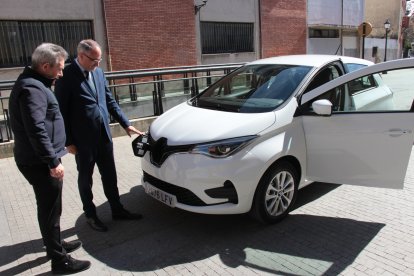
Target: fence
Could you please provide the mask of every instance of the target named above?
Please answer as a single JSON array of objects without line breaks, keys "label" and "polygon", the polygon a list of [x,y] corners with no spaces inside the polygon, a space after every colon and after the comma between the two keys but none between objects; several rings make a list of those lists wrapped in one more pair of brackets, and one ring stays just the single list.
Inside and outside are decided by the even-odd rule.
[{"label": "fence", "polygon": [[[115,99],[129,119],[141,118],[159,115],[178,104],[183,102],[196,95],[217,80],[231,71],[241,66],[243,63],[233,63],[229,64],[222,64],[191,66],[171,67],[107,72],[106,74],[109,84],[108,86],[112,93]],[[8,107],[8,96],[14,84],[14,80],[4,80],[0,82],[0,107],[0,143],[9,141],[13,139],[12,132],[10,126]]]}]

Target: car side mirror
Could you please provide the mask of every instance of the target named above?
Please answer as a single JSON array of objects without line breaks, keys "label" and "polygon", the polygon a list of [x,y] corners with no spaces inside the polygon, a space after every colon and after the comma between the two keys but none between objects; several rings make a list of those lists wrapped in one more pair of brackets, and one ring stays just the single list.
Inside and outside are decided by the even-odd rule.
[{"label": "car side mirror", "polygon": [[319,115],[328,116],[330,116],[332,113],[332,104],[329,100],[325,99],[322,99],[320,100],[315,101],[312,103],[312,107],[315,113]]}]

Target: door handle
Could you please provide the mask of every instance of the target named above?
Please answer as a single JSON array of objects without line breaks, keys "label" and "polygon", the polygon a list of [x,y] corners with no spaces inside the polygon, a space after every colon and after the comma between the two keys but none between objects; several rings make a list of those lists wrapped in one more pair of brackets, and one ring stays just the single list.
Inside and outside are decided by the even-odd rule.
[{"label": "door handle", "polygon": [[391,129],[386,132],[389,136],[394,137],[398,137],[405,134],[409,134],[413,131],[407,129],[403,130],[404,129]]}]

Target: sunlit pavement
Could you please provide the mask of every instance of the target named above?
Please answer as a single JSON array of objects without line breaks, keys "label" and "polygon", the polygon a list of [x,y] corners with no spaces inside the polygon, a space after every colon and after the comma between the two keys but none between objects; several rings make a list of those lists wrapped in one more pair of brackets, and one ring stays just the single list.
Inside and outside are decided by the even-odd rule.
[{"label": "sunlit pavement", "polygon": [[[409,166],[403,190],[380,189],[316,183],[300,191],[295,210],[281,223],[268,226],[260,224],[246,215],[226,216],[210,216],[190,213],[176,209],[172,209],[145,195],[140,182],[141,175],[140,160],[132,154],[131,143],[132,139],[128,137],[114,138],[120,194],[122,202],[129,211],[142,213],[145,217],[139,221],[112,221],[110,210],[105,198],[97,168],[94,177],[94,198],[100,218],[109,228],[108,232],[102,233],[91,230],[86,224],[77,188],[77,174],[73,156],[64,156],[65,175],[63,196],[62,237],[67,240],[81,240],[84,247],[72,253],[75,258],[91,260],[92,268],[78,275],[414,275],[414,163]],[[37,222],[35,197],[32,188],[19,173],[12,157],[0,160],[0,275],[37,275],[50,274],[50,262],[46,259]]]}]

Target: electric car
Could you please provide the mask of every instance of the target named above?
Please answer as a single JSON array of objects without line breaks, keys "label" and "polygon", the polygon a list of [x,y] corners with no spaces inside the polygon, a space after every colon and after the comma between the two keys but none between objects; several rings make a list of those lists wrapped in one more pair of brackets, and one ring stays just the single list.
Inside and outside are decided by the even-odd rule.
[{"label": "electric car", "polygon": [[293,206],[299,189],[315,181],[320,182],[390,188],[403,188],[404,179],[413,143],[414,117],[412,104],[414,97],[414,59],[404,59],[375,64],[362,59],[340,56],[316,55],[295,55],[262,59],[244,65],[215,82],[198,95],[162,114],[150,126],[146,135],[140,136],[133,142],[134,153],[142,158],[142,184],[147,194],[169,206],[193,212],[209,214],[236,214],[249,212],[263,222],[274,223],[285,217]]}]

